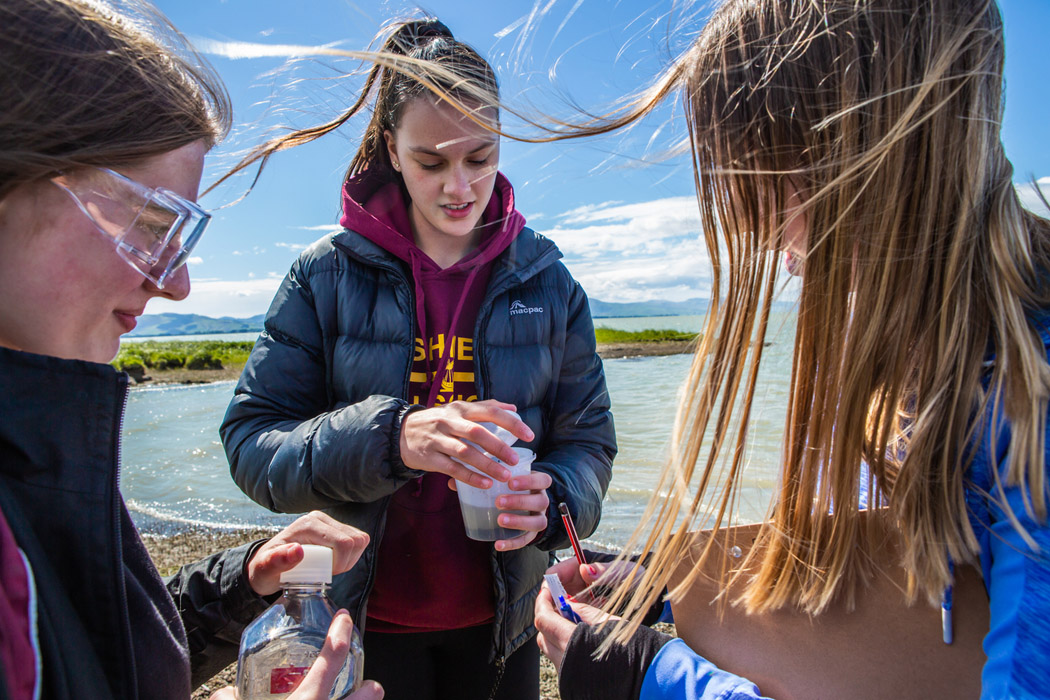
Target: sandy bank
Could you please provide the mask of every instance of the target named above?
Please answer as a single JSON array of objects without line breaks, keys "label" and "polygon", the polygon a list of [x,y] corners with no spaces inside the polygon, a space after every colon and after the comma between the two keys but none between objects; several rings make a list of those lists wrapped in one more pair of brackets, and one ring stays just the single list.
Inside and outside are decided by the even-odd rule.
[{"label": "sandy bank", "polygon": [[603,359],[616,359],[638,357],[663,356],[678,354],[691,353],[695,351],[696,345],[694,340],[667,340],[663,341],[616,343],[600,343],[597,347],[598,354]]}]

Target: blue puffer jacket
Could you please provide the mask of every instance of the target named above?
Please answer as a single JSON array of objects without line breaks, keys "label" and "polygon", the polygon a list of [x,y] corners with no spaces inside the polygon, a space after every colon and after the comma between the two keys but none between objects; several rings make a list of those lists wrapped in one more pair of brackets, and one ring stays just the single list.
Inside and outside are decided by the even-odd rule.
[{"label": "blue puffer jacket", "polygon": [[[355,232],[347,231],[317,241],[294,263],[269,309],[264,332],[251,353],[220,431],[235,481],[251,498],[274,511],[296,513],[318,508],[369,533],[372,542],[359,563],[332,584],[332,598],[363,624],[389,497],[399,488],[422,473],[404,466],[399,454],[400,424],[405,411],[416,327],[414,291],[405,264]],[[616,449],[608,396],[585,293],[559,261],[561,255],[552,242],[525,228],[495,261],[474,329],[477,396],[511,402],[537,437],[528,446],[539,455],[533,469],[547,472],[553,480],[548,528],[526,549],[492,554],[496,609],[490,660],[501,661],[533,636],[533,601],[554,550],[569,546],[556,509],[557,502],[570,502],[581,537],[597,527]]]}]

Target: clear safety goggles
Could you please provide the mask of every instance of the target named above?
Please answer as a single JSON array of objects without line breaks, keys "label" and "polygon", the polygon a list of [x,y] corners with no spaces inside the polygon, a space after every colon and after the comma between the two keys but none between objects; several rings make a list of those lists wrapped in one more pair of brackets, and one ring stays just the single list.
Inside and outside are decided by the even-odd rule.
[{"label": "clear safety goggles", "polygon": [[51,179],[54,184],[66,192],[100,232],[115,243],[118,254],[158,288],[163,288],[165,283],[188,258],[208,225],[211,215],[195,203],[165,188],[150,188],[107,168],[84,168],[68,173],[63,173]]}]

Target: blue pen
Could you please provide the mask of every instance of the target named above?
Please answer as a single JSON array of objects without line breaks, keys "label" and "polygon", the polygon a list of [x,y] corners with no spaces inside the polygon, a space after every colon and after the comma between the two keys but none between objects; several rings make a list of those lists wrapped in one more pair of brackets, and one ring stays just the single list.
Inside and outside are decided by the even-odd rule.
[{"label": "blue pen", "polygon": [[554,574],[545,574],[544,576],[560,614],[566,619],[574,623],[580,623],[582,620],[571,607],[567,601],[567,594],[559,578]]},{"label": "blue pen", "polygon": [[563,596],[558,596],[558,605],[560,614],[570,621],[575,623],[579,623],[582,621],[578,614],[573,610]]}]

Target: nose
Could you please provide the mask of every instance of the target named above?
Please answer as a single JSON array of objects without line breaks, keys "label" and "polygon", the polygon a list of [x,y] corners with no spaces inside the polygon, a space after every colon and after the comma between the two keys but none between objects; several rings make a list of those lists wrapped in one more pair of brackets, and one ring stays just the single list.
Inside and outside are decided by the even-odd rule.
[{"label": "nose", "polygon": [[176,301],[184,300],[189,294],[191,287],[190,278],[188,270],[188,266],[184,264],[179,267],[165,282],[163,289],[158,288],[151,284],[149,285],[155,289],[155,294]]},{"label": "nose", "polygon": [[469,193],[471,185],[470,176],[466,168],[459,166],[455,166],[449,169],[449,175],[444,185],[444,193],[457,200],[464,198]]}]

